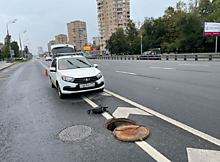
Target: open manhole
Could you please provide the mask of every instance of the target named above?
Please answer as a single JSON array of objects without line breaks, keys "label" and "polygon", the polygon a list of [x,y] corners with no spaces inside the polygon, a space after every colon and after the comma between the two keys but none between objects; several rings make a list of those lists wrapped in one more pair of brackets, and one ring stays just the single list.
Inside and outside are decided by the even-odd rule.
[{"label": "open manhole", "polygon": [[89,136],[92,132],[92,128],[88,127],[90,126],[80,125],[75,125],[70,127],[69,127],[65,129],[59,133],[58,137],[63,141],[71,142],[78,141],[82,140]]},{"label": "open manhole", "polygon": [[121,125],[135,125],[136,123],[136,122],[130,119],[122,118],[114,118],[112,119],[105,124],[105,128],[106,128],[111,131],[114,131],[115,128]]},{"label": "open manhole", "polygon": [[143,126],[139,125],[123,125],[116,127],[113,132],[114,136],[119,140],[124,141],[138,141],[146,139],[149,135],[149,129]]}]

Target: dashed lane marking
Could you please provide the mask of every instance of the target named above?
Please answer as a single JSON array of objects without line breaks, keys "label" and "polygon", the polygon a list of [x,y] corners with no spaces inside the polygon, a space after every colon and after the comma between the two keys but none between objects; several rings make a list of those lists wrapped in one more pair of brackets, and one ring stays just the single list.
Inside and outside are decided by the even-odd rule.
[{"label": "dashed lane marking", "polygon": [[115,72],[120,73],[132,75],[137,75],[135,73],[125,72],[121,71],[117,71]]},{"label": "dashed lane marking", "polygon": [[208,66],[210,65],[206,65],[196,64],[180,64],[178,65],[189,66]]},{"label": "dashed lane marking", "polygon": [[166,116],[148,108],[137,103],[123,97],[108,90],[103,90],[106,92],[117,98],[118,98],[130,104],[155,116],[156,116],[161,119],[168,122],[191,133],[212,143],[218,146],[220,146],[220,140],[207,134],[193,128],[180,122]]},{"label": "dashed lane marking", "polygon": [[[146,142],[144,141],[140,141],[142,142],[135,142],[135,143],[151,156],[153,158],[157,161],[160,162],[172,162],[163,155],[151,146]],[[98,105],[97,105],[92,101],[88,98],[82,95],[81,94],[81,98],[84,100],[94,108],[94,107],[98,107]],[[106,112],[105,112],[101,114],[103,115],[102,116],[106,118],[108,120],[114,118],[111,115]]]}]

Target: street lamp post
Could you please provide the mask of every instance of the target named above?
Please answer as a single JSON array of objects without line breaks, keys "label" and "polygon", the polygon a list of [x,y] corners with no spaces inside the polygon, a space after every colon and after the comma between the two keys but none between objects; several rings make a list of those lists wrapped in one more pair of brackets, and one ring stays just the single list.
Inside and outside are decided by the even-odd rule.
[{"label": "street lamp post", "polygon": [[138,27],[141,33],[141,56],[142,54],[142,45],[143,47],[142,42],[142,34],[141,25],[144,24],[140,21],[137,22],[138,26]]},{"label": "street lamp post", "polygon": [[11,64],[13,62],[12,58],[11,47],[10,43],[9,34],[8,25],[12,23],[14,23],[18,20],[16,19],[12,20],[14,21],[9,21],[7,24],[7,31],[8,41],[10,54]]},{"label": "street lamp post", "polygon": [[23,55],[22,46],[20,34],[27,32],[25,31],[27,30],[24,31],[19,33],[19,38],[21,51],[21,56],[23,60]]}]

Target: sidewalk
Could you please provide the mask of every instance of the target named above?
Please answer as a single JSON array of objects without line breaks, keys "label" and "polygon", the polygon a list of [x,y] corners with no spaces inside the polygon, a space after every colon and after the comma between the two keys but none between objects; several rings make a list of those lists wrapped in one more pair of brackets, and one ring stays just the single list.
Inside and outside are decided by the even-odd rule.
[{"label": "sidewalk", "polygon": [[15,63],[6,63],[6,61],[0,61],[0,71],[5,69],[17,63],[13,62]]}]

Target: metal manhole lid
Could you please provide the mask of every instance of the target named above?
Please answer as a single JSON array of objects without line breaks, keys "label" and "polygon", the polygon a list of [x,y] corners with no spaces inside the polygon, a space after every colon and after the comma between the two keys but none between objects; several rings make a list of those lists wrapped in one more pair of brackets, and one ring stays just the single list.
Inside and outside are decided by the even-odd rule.
[{"label": "metal manhole lid", "polygon": [[90,126],[80,125],[75,125],[70,127],[69,127],[61,131],[58,136],[62,141],[66,141],[71,142],[78,141],[84,139],[90,135],[92,131],[92,128],[88,127]]},{"label": "metal manhole lid", "polygon": [[148,137],[150,132],[149,133],[149,129],[143,126],[139,125],[121,125],[114,129],[113,133],[115,137],[119,140],[124,141],[139,141],[144,139]]},{"label": "metal manhole lid", "polygon": [[136,122],[130,119],[124,118],[114,118],[112,119],[105,124],[105,128],[107,128],[107,129],[112,131],[117,127],[121,125],[135,125],[136,123]]}]

